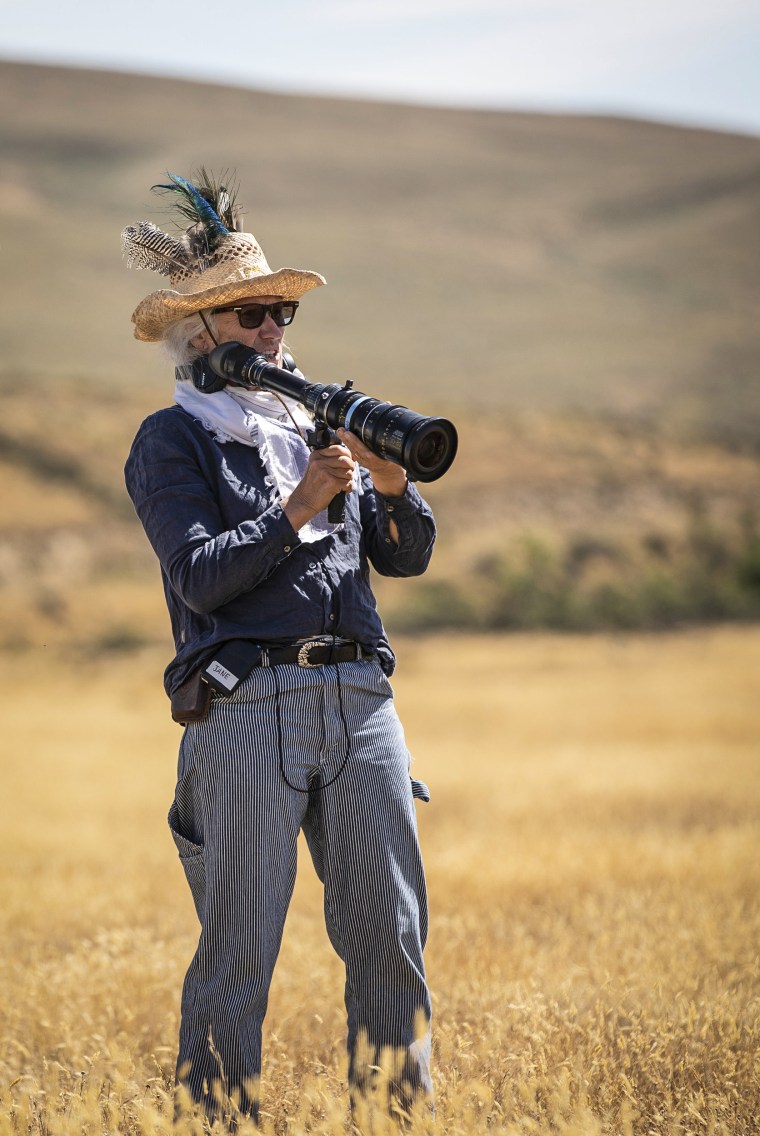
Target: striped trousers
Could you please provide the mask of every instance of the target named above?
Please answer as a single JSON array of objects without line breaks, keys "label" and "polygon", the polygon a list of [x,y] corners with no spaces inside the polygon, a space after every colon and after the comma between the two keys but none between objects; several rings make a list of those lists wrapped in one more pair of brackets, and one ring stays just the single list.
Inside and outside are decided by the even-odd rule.
[{"label": "striped trousers", "polygon": [[189,882],[201,926],[199,943],[184,981],[177,1076],[212,1117],[218,1113],[213,1086],[220,1084],[245,1114],[257,1114],[255,1083],[261,1068],[261,1036],[270,985],[295,880],[297,837],[303,828],[315,868],[324,886],[324,913],[329,940],[345,965],[350,1085],[353,1095],[368,1087],[369,1067],[387,1047],[396,1051],[398,1076],[391,1088],[404,1097],[430,1093],[429,1052],[430,1000],[422,961],[427,925],[426,889],[419,849],[413,795],[426,797],[425,787],[409,778],[409,756],[388,681],[375,658],[310,669],[292,665],[255,669],[234,694],[213,700],[208,720],[185,728],[179,756],[178,782],[168,821]]}]

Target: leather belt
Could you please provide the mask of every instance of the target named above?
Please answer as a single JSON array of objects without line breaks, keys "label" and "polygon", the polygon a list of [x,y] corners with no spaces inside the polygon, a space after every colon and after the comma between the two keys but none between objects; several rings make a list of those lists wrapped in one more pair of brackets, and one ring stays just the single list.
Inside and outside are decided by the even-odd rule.
[{"label": "leather belt", "polygon": [[274,646],[264,646],[259,665],[266,666],[294,663],[305,668],[313,668],[333,663],[358,660],[369,656],[358,643],[351,641],[338,641],[313,639],[297,643]]}]

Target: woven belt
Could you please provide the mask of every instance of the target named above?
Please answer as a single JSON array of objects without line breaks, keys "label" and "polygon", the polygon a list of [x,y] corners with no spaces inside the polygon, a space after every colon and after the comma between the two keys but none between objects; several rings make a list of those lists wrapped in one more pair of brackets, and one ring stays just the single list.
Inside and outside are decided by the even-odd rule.
[{"label": "woven belt", "polygon": [[332,663],[351,661],[369,657],[358,643],[350,641],[336,642],[321,640],[308,640],[303,642],[278,646],[264,647],[259,665],[266,666],[294,663],[305,668],[313,668]]}]

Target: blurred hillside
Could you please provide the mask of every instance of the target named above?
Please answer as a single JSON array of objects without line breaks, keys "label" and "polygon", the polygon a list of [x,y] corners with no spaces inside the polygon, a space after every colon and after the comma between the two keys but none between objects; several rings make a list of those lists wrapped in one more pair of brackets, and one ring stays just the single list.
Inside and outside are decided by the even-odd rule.
[{"label": "blurred hillside", "polygon": [[0,314],[4,370],[104,378],[153,377],[161,366],[155,351],[131,342],[128,314],[158,278],[124,269],[119,250],[119,231],[138,219],[165,220],[165,202],[148,190],[168,169],[186,173],[199,165],[237,169],[250,224],[274,265],[291,264],[322,270],[331,285],[308,299],[293,340],[315,378],[352,376],[393,395],[419,391],[424,400],[620,412],[748,435],[760,421],[756,376],[760,345],[760,139],[625,120],[431,109],[280,95],[136,76],[2,63],[0,69],[2,172],[2,259],[11,293]]},{"label": "blurred hillside", "polygon": [[760,139],[625,120],[449,110],[289,96],[127,75],[0,62],[2,170],[0,174],[0,266],[3,270],[0,466],[4,478],[0,637],[5,644],[94,638],[115,644],[167,633],[156,569],[121,489],[121,466],[140,417],[170,399],[169,369],[159,349],[134,342],[128,315],[159,278],[125,268],[118,245],[121,228],[144,218],[169,225],[165,202],[148,190],[168,169],[187,174],[199,165],[236,171],[249,227],[262,242],[271,264],[316,268],[331,285],[308,296],[289,340],[304,370],[319,382],[354,378],[359,389],[457,420],[462,450],[450,474],[427,491],[441,522],[441,552],[427,580],[381,587],[383,607],[405,625],[530,626],[658,625],[692,619],[754,616],[760,612],[760,558],[756,509],[760,479],[758,364],[760,357]]}]

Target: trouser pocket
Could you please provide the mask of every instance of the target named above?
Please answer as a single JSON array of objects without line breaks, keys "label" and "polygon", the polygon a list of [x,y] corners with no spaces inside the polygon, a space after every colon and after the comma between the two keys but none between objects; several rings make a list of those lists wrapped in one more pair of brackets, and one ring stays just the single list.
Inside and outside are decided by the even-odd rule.
[{"label": "trouser pocket", "polygon": [[168,824],[182,864],[190,889],[198,917],[202,924],[205,908],[206,886],[206,878],[203,846],[195,843],[183,835],[180,829],[179,809],[175,800],[171,806],[168,816]]},{"label": "trouser pocket", "polygon": [[423,782],[410,776],[413,798],[429,803],[430,799],[430,793],[427,785]]}]

